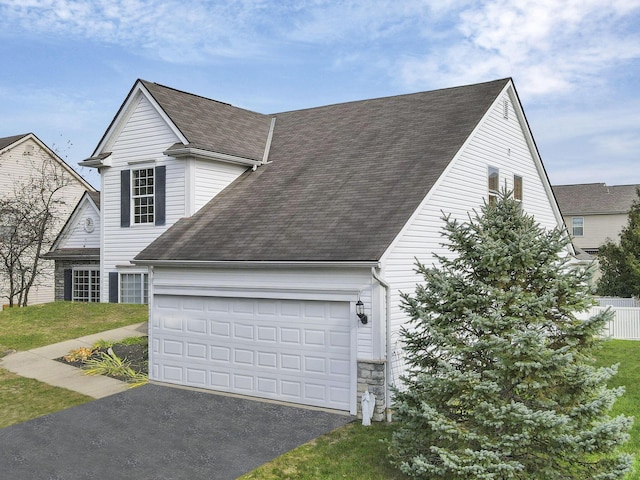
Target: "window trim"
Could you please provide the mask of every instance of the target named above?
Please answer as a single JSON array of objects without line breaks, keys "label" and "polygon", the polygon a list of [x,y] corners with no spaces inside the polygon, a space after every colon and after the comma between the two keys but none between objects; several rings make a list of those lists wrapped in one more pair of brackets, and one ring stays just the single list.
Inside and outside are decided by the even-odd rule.
[{"label": "window trim", "polygon": [[[100,292],[101,288],[101,278],[99,266],[75,266],[72,268],[71,279],[71,302],[78,302],[99,303],[101,300]],[[88,289],[86,298],[81,298],[78,294],[77,285],[77,273],[81,272],[88,272],[88,281],[87,285]]]},{"label": "window trim", "polygon": [[[134,162],[140,168],[120,170],[120,226],[123,228],[128,228],[132,226],[131,218],[134,212],[134,208],[132,198],[132,170],[153,169],[154,181],[154,221],[145,223],[133,223],[133,225],[139,227],[152,225],[159,226],[164,226],[166,223],[166,165],[160,165],[154,166],[154,163],[148,161]],[[142,166],[143,162],[147,165]]]},{"label": "window trim", "polygon": [[[149,273],[142,271],[122,271],[117,273],[117,280],[118,303],[148,304],[149,304]],[[138,286],[141,297],[138,297],[135,302],[128,301],[124,302],[125,295],[124,294],[125,283],[122,279],[126,276],[140,276],[140,284]],[[126,297],[129,301],[132,296],[129,292]]]},{"label": "window trim", "polygon": [[[513,179],[513,198],[517,201],[521,202],[523,201],[524,191],[524,180],[523,176],[514,174]],[[515,179],[519,179],[520,186],[519,191],[519,198],[518,195],[518,189],[516,188],[517,180]]]},{"label": "window trim", "polygon": [[[131,211],[130,216],[132,225],[155,225],[156,207],[156,174],[154,166],[141,166],[130,170],[130,201]],[[144,194],[139,192],[144,190]],[[144,177],[141,172],[145,173]],[[144,210],[145,213],[140,213]],[[148,193],[150,189],[151,193]]]},{"label": "window trim", "polygon": [[[487,181],[488,201],[488,205],[492,206],[496,204],[499,193],[499,185],[500,181],[499,174],[499,168],[491,166],[488,166],[487,171]],[[492,188],[492,181],[495,177],[495,188]]]},{"label": "window trim", "polygon": [[[572,222],[571,229],[573,238],[574,237],[583,237],[584,235],[584,225],[585,227],[584,217],[572,217]],[[581,233],[580,234],[576,234],[576,228],[580,228],[581,229]],[[580,226],[576,225],[576,220],[580,220]]]}]

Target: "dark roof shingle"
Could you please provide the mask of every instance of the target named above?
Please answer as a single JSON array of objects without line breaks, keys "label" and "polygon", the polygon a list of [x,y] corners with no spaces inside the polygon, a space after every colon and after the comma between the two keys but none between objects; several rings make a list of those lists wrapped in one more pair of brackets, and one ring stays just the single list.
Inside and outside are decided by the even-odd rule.
[{"label": "dark roof shingle", "polygon": [[16,135],[7,137],[0,138],[0,149],[2,149],[14,143],[29,134],[24,134],[20,135]]},{"label": "dark roof shingle", "polygon": [[376,261],[380,258],[509,81],[503,79],[470,86],[340,104],[277,114],[268,164],[246,172],[193,216],[179,221],[137,256],[137,260],[229,261]]},{"label": "dark roof shingle", "polygon": [[235,107],[231,105],[153,83],[141,79],[141,82],[187,139],[190,147],[256,160],[262,160],[272,117]]}]

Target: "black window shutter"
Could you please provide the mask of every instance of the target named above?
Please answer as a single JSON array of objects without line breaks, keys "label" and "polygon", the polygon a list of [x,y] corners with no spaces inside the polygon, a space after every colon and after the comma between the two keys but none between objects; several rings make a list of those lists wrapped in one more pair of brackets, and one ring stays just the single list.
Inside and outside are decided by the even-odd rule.
[{"label": "black window shutter", "polygon": [[64,287],[63,300],[68,301],[72,300],[72,269],[65,269],[63,273],[64,283]]},{"label": "black window shutter", "polygon": [[118,272],[109,272],[109,303],[118,303]]},{"label": "black window shutter", "polygon": [[121,173],[121,227],[130,227],[130,187],[131,177],[130,170],[122,170]]},{"label": "black window shutter", "polygon": [[166,166],[157,166],[155,169],[155,225],[160,226],[165,225],[166,199]]}]

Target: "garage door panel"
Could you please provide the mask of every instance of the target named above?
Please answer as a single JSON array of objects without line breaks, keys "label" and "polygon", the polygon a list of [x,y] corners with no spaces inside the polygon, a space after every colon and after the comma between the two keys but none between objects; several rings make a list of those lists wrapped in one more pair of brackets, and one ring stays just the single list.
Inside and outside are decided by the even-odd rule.
[{"label": "garage door panel", "polygon": [[350,346],[349,303],[303,301],[212,298],[193,300],[189,297],[158,298],[154,303],[154,316],[162,320],[153,323],[151,334],[153,349],[151,371],[156,380],[311,405],[350,410]]}]

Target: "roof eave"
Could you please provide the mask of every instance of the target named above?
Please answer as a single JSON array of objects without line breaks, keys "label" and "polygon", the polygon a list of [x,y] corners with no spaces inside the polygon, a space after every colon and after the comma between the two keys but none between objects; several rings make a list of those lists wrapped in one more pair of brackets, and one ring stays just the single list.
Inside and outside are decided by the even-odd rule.
[{"label": "roof eave", "polygon": [[78,165],[84,167],[97,168],[101,168],[108,167],[112,166],[111,151],[107,154],[103,154],[95,157],[91,157],[82,161],[78,162]]},{"label": "roof eave", "polygon": [[277,261],[221,261],[217,260],[207,261],[175,260],[151,260],[133,259],[132,263],[136,265],[145,266],[164,267],[183,268],[187,267],[192,268],[205,268],[209,267],[228,268],[334,268],[363,268],[380,267],[380,261]]},{"label": "roof eave", "polygon": [[172,147],[162,153],[165,155],[177,158],[186,157],[193,157],[204,160],[213,160],[250,167],[259,166],[263,164],[262,160],[257,160],[216,152],[195,147],[186,146],[182,147]]}]

